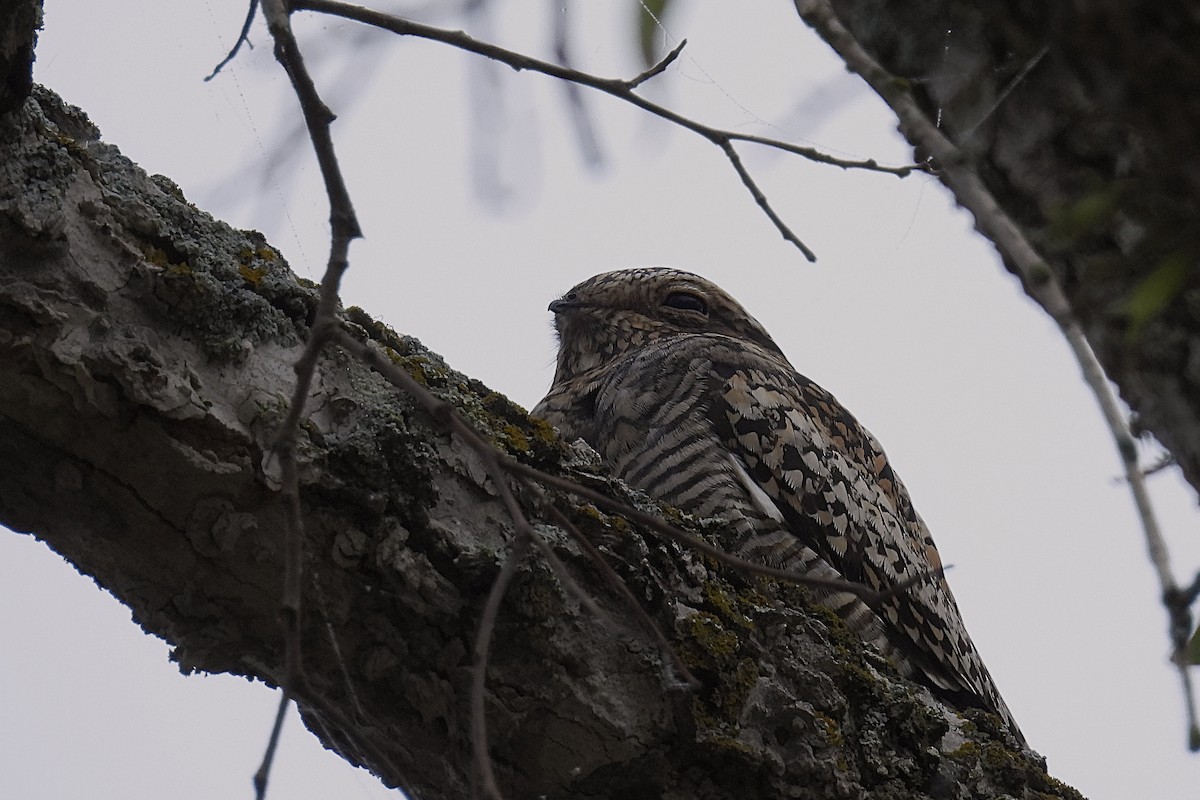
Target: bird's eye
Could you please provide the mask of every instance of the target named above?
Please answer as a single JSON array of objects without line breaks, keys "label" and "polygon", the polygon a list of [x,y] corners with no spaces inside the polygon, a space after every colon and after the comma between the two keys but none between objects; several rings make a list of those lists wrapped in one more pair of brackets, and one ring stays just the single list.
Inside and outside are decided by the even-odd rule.
[{"label": "bird's eye", "polygon": [[708,306],[705,300],[701,297],[695,294],[687,292],[676,291],[669,293],[663,302],[664,306],[678,310],[691,311],[704,315],[708,315]]}]

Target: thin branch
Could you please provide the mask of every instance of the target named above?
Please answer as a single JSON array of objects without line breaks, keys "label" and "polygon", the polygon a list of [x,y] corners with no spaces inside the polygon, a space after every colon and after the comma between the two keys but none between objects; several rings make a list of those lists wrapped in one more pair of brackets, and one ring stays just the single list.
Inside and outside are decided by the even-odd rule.
[{"label": "thin branch", "polygon": [[992,116],[995,112],[1005,101],[1015,88],[1027,78],[1029,74],[1049,52],[1049,45],[1044,45],[1008,83],[977,121],[966,129],[960,137],[962,143],[969,141],[979,127]]},{"label": "thin branch", "polygon": [[531,541],[530,537],[518,537],[492,585],[482,612],[474,644],[474,659],[472,673],[470,734],[476,765],[484,794],[492,800],[503,800],[497,785],[489,754],[486,720],[485,695],[486,674],[490,645],[501,600],[505,594],[518,565],[526,553]]},{"label": "thin branch", "polygon": [[615,571],[595,545],[555,506],[550,505],[547,510],[556,523],[571,535],[598,568],[608,583],[615,588],[644,629],[653,636],[663,656],[664,662],[670,663],[677,675],[683,679],[685,685],[694,690],[702,687],[702,683],[693,675],[659,627],[644,609],[628,585]]},{"label": "thin branch", "polygon": [[[269,29],[275,40],[275,56],[287,73],[299,100],[329,198],[332,230],[332,246],[331,267],[341,264],[337,279],[345,268],[345,258],[349,243],[352,239],[361,237],[362,233],[333,146],[330,125],[337,118],[321,99],[305,66],[302,54],[291,30],[287,13],[267,13]],[[267,9],[282,3],[282,0],[265,0]]]},{"label": "thin branch", "polygon": [[682,39],[679,44],[668,53],[657,63],[633,78],[626,82],[629,89],[635,89],[643,83],[664,72],[679,56],[687,43],[687,39]]},{"label": "thin branch", "polygon": [[[508,483],[501,454],[496,448],[476,436],[476,443],[472,446],[483,459],[518,535],[530,541],[547,561],[563,586],[593,615],[599,616],[603,613],[594,600],[570,576],[565,567],[546,541],[536,533],[520,507]],[[469,429],[471,436],[476,434],[456,413],[457,421],[447,426],[462,436],[462,429]]]},{"label": "thin branch", "polygon": [[674,124],[696,133],[720,148],[753,196],[786,240],[798,246],[809,261],[815,260],[813,254],[783,223],[746,172],[731,145],[735,141],[749,142],[795,154],[810,160],[847,169],[862,169],[904,177],[922,166],[883,167],[873,160],[853,161],[838,159],[813,149],[767,138],[711,127],[655,103],[635,93],[635,88],[664,69],[682,48],[682,43],[658,65],[631,80],[603,78],[539,59],[475,39],[463,32],[437,28],[372,10],[332,0],[296,0],[292,6],[297,10],[308,10],[353,20],[405,35],[437,41],[506,64],[516,70],[529,70],[595,89],[630,103]]},{"label": "thin branch", "polygon": [[[287,10],[281,0],[264,0],[263,7],[270,33],[275,42],[275,55],[289,76],[299,99],[330,198],[331,210],[331,251],[328,266],[322,283],[315,323],[303,353],[296,366],[297,380],[287,415],[276,438],[274,451],[281,468],[282,493],[286,508],[286,524],[284,549],[284,590],[281,605],[285,635],[285,665],[279,715],[283,714],[303,678],[301,642],[302,581],[304,529],[295,456],[295,439],[315,372],[317,362],[338,305],[338,285],[348,263],[347,258],[350,241],[361,234],[335,155],[329,130],[333,116],[321,100],[307,71],[291,29]],[[260,798],[265,791],[281,722],[278,718],[274,732],[255,782]]]},{"label": "thin branch", "polygon": [[219,62],[211,73],[204,78],[205,82],[211,81],[227,64],[235,58],[243,43],[253,50],[253,45],[249,43],[248,35],[257,12],[259,0],[251,0],[245,21],[237,39],[228,54]]},{"label": "thin branch", "polygon": [[370,736],[357,737],[353,734],[356,728],[348,714],[346,714],[339,703],[330,702],[319,694],[313,692],[306,695],[306,701],[316,708],[320,715],[330,720],[341,734],[349,739],[350,746],[360,749],[370,762],[382,766],[406,798],[418,798],[417,792],[403,781],[399,770],[385,752],[377,747]]},{"label": "thin branch", "polygon": [[[501,62],[518,71],[528,70],[582,85],[624,100],[668,121],[690,130],[717,144],[720,139],[750,142],[791,153],[821,163],[848,169],[860,169],[905,177],[915,171],[925,171],[921,165],[883,166],[872,160],[842,160],[816,150],[773,139],[710,127],[657,104],[633,92],[636,87],[660,71],[658,65],[632,79],[603,78],[589,73],[567,68],[489,43],[478,40],[461,31],[442,29],[334,0],[294,0],[293,6],[296,11],[307,10],[350,19],[404,35],[436,41]],[[661,64],[663,70],[682,47],[682,42]]]},{"label": "thin branch", "polygon": [[265,794],[274,757],[279,741],[282,726],[290,701],[290,695],[285,691],[281,691],[280,700],[269,739],[262,762],[253,777],[253,782],[256,800],[264,800]]},{"label": "thin branch", "polygon": [[1200,572],[1193,579],[1187,588],[1180,590],[1181,600],[1185,605],[1190,606],[1200,597]]},{"label": "thin branch", "polygon": [[341,679],[352,706],[357,719],[362,720],[366,719],[366,714],[360,702],[351,677],[336,633],[328,615],[328,603],[318,577],[314,575],[312,583],[318,604],[318,609],[335,660],[338,666]]},{"label": "thin branch", "polygon": [[640,510],[587,488],[573,481],[546,473],[508,458],[504,464],[510,472],[529,477],[545,485],[550,485],[576,495],[612,513],[627,517],[713,559],[740,571],[813,588],[854,594],[873,608],[883,601],[903,592],[917,584],[941,575],[944,569],[930,570],[911,577],[885,591],[879,592],[859,583],[838,579],[822,578],[777,568],[740,558],[670,524],[655,515]]},{"label": "thin branch", "polygon": [[798,238],[776,213],[765,196],[744,166],[732,143],[727,140],[717,142],[724,152],[755,201],[776,227],[783,237],[799,249],[810,262],[814,262],[816,258],[815,254]]},{"label": "thin branch", "polygon": [[[490,473],[492,464],[510,473],[570,492],[614,513],[627,517],[670,538],[738,570],[814,588],[853,593],[869,604],[875,604],[907,589],[916,583],[937,575],[940,571],[923,573],[884,592],[877,592],[864,585],[844,580],[816,577],[776,568],[739,558],[650,514],[582,486],[568,479],[558,477],[521,463],[501,452],[479,435],[449,404],[434,395],[407,372],[384,357],[368,343],[359,341],[342,329],[333,329],[330,334],[330,341],[358,358],[384,378],[414,398],[433,418],[449,428],[482,457]],[[498,490],[506,485],[504,481],[495,479]],[[519,512],[513,499],[512,508]]]},{"label": "thin branch", "polygon": [[[1012,218],[1001,207],[960,149],[929,121],[905,86],[872,58],[837,16],[827,0],[794,0],[799,14],[892,108],[907,139],[937,162],[942,179],[954,194],[957,201],[974,214],[977,228],[989,238],[1020,275],[1028,292],[1055,320],[1067,341],[1098,404],[1116,446],[1141,524],[1150,558],[1157,575],[1164,599],[1180,592],[1171,571],[1166,545],[1149,498],[1143,471],[1139,468],[1134,438],[1099,361],[1057,278]],[[1187,662],[1181,656],[1187,640],[1179,610],[1168,604],[1172,645],[1188,712],[1189,732],[1199,731]],[[1026,72],[1040,60],[1040,55],[1028,64]]]}]

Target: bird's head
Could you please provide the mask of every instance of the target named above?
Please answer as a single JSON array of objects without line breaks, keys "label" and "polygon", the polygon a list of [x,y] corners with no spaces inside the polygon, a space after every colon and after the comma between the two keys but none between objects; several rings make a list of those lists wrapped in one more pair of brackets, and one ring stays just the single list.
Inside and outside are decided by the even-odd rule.
[{"label": "bird's head", "polygon": [[620,270],[600,274],[580,283],[548,306],[553,313],[560,343],[555,384],[602,365],[629,350],[666,337],[700,333],[717,334],[753,343],[783,358],[782,353],[766,331],[736,300],[714,284],[694,274],[670,268],[655,267]]}]

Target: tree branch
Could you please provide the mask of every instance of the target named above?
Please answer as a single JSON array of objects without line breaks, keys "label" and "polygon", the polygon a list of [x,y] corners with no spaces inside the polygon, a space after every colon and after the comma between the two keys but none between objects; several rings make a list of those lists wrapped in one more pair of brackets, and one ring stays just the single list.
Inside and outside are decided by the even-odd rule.
[{"label": "tree branch", "polygon": [[[287,646],[277,621],[285,561],[283,481],[272,449],[321,298],[316,288],[298,282],[277,253],[254,234],[232,230],[193,208],[167,180],[144,175],[49,93],[0,126],[0,360],[0,456],[24,468],[0,472],[0,520],[14,529],[33,531],[130,607],[140,626],[171,641],[182,669],[250,675],[279,684],[288,670]],[[889,790],[917,794],[933,780],[982,795],[1071,797],[1031,755],[1006,751],[997,724],[982,714],[957,715],[902,679],[788,583],[756,581],[670,542],[658,541],[634,520],[577,511],[572,520],[600,549],[705,688],[697,692],[664,691],[662,650],[632,617],[590,556],[554,527],[545,507],[574,503],[558,489],[533,486],[513,495],[577,584],[589,591],[603,613],[582,619],[542,559],[521,560],[498,608],[484,696],[495,780],[506,796],[616,796],[641,791],[744,798],[748,780],[770,796],[797,785],[834,787],[871,798],[881,763],[893,772]],[[517,534],[480,455],[420,404],[338,346],[319,352],[295,449],[304,540],[303,592],[327,600],[301,619],[305,669],[294,698],[312,729],[335,751],[426,800],[468,796],[476,766],[471,754],[472,645],[487,595]],[[521,463],[558,476],[587,474],[591,488],[628,503],[627,489],[593,472],[515,405],[445,365],[438,357],[354,309],[337,312],[335,327],[409,375]],[[56,176],[30,187],[30,174]]]},{"label": "tree branch", "polygon": [[461,31],[445,30],[364,8],[330,0],[297,0],[292,6],[297,10],[308,10],[362,22],[402,35],[413,36],[443,43],[506,64],[516,70],[529,70],[600,91],[630,103],[678,126],[696,133],[720,148],[758,204],[786,240],[797,246],[809,261],[815,260],[815,256],[783,222],[741,163],[731,143],[738,141],[753,143],[790,153],[817,162],[849,169],[860,169],[905,177],[913,171],[923,169],[918,165],[895,167],[882,166],[873,160],[854,161],[838,159],[813,149],[759,136],[742,134],[705,125],[646,99],[633,91],[646,80],[662,72],[678,56],[682,43],[658,65],[631,80],[602,78],[474,39]]},{"label": "tree branch", "polygon": [[[1178,595],[1178,586],[1172,574],[1166,546],[1146,486],[1145,475],[1138,463],[1135,441],[1101,365],[1058,278],[1009,213],[999,203],[978,173],[972,160],[927,117],[914,98],[906,82],[887,72],[863,47],[837,16],[828,0],[794,0],[799,14],[880,96],[895,112],[905,137],[934,160],[941,180],[950,188],[958,202],[974,215],[976,227],[995,244],[1005,261],[1019,274],[1028,293],[1057,323],[1097,403],[1117,450],[1141,525],[1146,544],[1164,598]],[[1167,602],[1173,657],[1181,682],[1188,714],[1189,742],[1200,742],[1200,729],[1186,660],[1183,656],[1189,632],[1176,607]],[[1010,84],[983,118],[967,128],[964,139],[975,133],[983,119],[990,116],[1015,84]],[[1018,75],[1023,79],[1046,53],[1043,47]]]}]

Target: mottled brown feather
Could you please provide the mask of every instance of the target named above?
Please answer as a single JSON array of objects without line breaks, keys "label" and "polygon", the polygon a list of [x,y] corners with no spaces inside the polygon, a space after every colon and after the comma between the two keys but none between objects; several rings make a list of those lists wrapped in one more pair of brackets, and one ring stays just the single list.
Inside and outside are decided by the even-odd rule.
[{"label": "mottled brown feather", "polygon": [[941,561],[933,540],[877,440],[827,391],[797,372],[763,327],[724,291],[699,276],[673,269],[647,268],[604,273],[580,284],[552,304],[560,345],[553,388],[533,411],[558,427],[562,436],[587,440],[619,477],[663,501],[699,515],[724,518],[739,533],[738,554],[815,575],[838,577],[885,591],[922,574],[935,574],[872,609],[849,593],[827,593],[819,598],[894,662],[903,674],[918,680],[955,705],[981,707],[1001,715],[1021,742],[1021,733],[969,637],[947,583],[940,574]]}]

